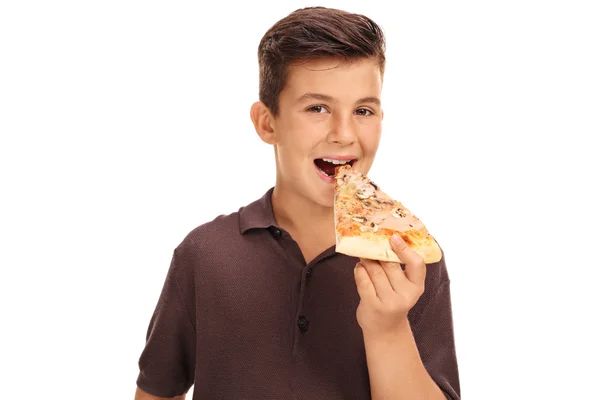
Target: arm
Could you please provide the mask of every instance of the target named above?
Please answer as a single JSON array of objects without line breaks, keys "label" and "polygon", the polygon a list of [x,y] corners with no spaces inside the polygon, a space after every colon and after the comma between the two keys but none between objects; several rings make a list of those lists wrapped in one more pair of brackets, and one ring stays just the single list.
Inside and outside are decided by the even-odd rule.
[{"label": "arm", "polygon": [[399,326],[397,331],[384,336],[365,334],[364,338],[366,354],[373,400],[386,399],[436,399],[445,400],[446,398],[440,389],[430,376],[422,363],[408,320],[406,320]]},{"label": "arm", "polygon": [[360,299],[360,303],[357,312],[357,319],[363,331],[364,342],[373,400],[419,400],[443,400],[447,398],[425,367],[419,351],[418,345],[408,320],[408,313],[424,292],[425,284],[426,266],[422,258],[408,247],[401,238],[394,236],[392,240],[392,248],[406,266],[404,271],[398,263],[388,263],[361,259],[355,270],[355,278]]},{"label": "arm", "polygon": [[135,400],[185,400],[185,395],[183,395],[171,398],[156,397],[145,392],[138,387],[139,388],[136,388],[135,396]]},{"label": "arm", "polygon": [[139,373],[136,382],[136,400],[157,399],[171,399],[184,400],[183,395],[190,389],[194,382],[195,361],[196,349],[195,316],[193,285],[194,280],[189,271],[187,264],[179,262],[179,253],[176,249],[158,301],[147,330],[146,343],[138,361]]}]

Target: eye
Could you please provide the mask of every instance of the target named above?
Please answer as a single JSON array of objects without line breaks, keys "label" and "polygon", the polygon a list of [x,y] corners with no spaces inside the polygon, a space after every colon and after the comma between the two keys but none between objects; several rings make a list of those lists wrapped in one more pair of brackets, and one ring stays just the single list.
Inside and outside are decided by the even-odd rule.
[{"label": "eye", "polygon": [[367,116],[374,115],[374,114],[371,110],[364,108],[360,108],[356,110],[356,114],[360,116]]},{"label": "eye", "polygon": [[326,113],[327,111],[327,110],[324,106],[316,105],[314,106],[312,106],[306,110],[313,113]]}]

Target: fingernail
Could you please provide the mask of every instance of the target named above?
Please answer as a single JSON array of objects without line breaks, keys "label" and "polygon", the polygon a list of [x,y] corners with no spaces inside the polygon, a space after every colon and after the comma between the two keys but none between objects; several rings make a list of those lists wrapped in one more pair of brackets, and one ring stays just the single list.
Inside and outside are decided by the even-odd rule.
[{"label": "fingernail", "polygon": [[402,241],[401,237],[397,234],[393,234],[391,238],[392,243],[396,245],[400,245],[402,242]]}]

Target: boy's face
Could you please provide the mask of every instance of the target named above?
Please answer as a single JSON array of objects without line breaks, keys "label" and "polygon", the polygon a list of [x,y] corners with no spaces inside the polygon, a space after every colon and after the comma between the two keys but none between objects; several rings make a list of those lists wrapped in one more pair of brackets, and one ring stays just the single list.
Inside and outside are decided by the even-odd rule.
[{"label": "boy's face", "polygon": [[311,61],[289,67],[286,85],[279,98],[279,114],[273,121],[273,133],[276,156],[278,181],[285,190],[294,192],[324,206],[332,207],[334,183],[333,174],[336,165],[326,160],[350,160],[356,169],[366,174],[373,163],[380,139],[383,114],[380,102],[382,86],[382,77],[378,63],[371,59],[363,59],[349,63],[333,59]]}]

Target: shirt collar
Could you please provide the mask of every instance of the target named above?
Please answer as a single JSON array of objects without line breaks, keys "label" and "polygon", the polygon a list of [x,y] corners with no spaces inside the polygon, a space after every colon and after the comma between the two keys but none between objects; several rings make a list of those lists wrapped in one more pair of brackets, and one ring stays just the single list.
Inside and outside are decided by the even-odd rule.
[{"label": "shirt collar", "polygon": [[[266,229],[278,226],[274,214],[272,204],[272,195],[274,188],[271,188],[259,199],[242,208],[239,213],[239,219],[240,233],[243,234],[252,229]],[[312,265],[326,258],[336,255],[335,244],[318,256],[315,260],[311,261]]]},{"label": "shirt collar", "polygon": [[243,234],[251,229],[255,229],[268,228],[277,225],[274,215],[272,204],[272,195],[274,188],[270,188],[261,198],[240,209],[239,220],[240,232]]}]

